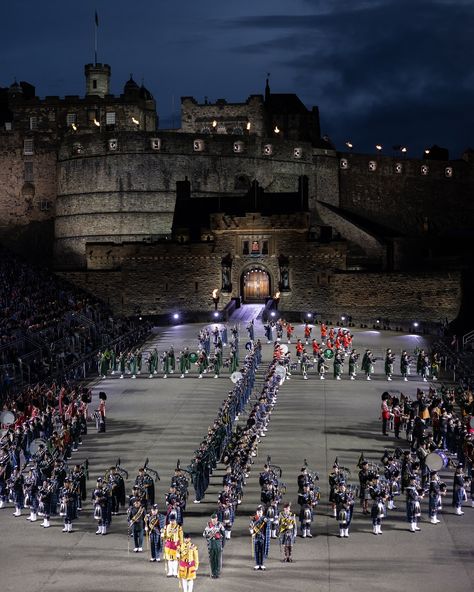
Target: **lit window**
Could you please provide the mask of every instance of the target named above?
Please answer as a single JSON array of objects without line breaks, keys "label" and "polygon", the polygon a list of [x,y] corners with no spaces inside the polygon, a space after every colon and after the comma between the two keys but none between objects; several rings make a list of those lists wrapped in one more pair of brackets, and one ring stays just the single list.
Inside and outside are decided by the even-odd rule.
[{"label": "lit window", "polygon": [[11,131],[12,129],[12,122],[5,122],[5,130],[7,131]]},{"label": "lit window", "polygon": [[34,153],[34,143],[32,138],[26,138],[24,139],[24,143],[23,154],[26,155],[33,155]]},{"label": "lit window", "polygon": [[263,153],[264,155],[269,156],[273,154],[273,146],[270,144],[265,144],[263,148]]},{"label": "lit window", "polygon": [[377,165],[376,161],[371,160],[368,165],[369,171],[375,171],[377,169]]},{"label": "lit window", "polygon": [[159,151],[161,148],[161,139],[159,138],[152,138],[151,141],[151,146],[152,150],[154,150]]},{"label": "lit window", "polygon": [[422,175],[424,176],[428,175],[429,171],[429,169],[428,165],[422,165],[420,170]]},{"label": "lit window", "polygon": [[114,112],[107,112],[106,115],[106,125],[115,125],[116,121],[116,113]]},{"label": "lit window", "polygon": [[30,130],[36,130],[38,127],[38,119],[35,115],[34,117],[30,117]]},{"label": "lit window", "polygon": [[445,175],[447,178],[451,178],[453,175],[453,168],[450,166],[449,166],[445,168]]},{"label": "lit window", "polygon": [[108,143],[108,147],[110,151],[116,151],[118,146],[118,140],[116,139],[109,139]]},{"label": "lit window", "polygon": [[341,158],[340,161],[340,168],[343,169],[347,169],[349,168],[349,164],[347,159],[345,158]]},{"label": "lit window", "polygon": [[66,120],[67,126],[70,126],[76,123],[76,113],[68,113],[66,116]]}]

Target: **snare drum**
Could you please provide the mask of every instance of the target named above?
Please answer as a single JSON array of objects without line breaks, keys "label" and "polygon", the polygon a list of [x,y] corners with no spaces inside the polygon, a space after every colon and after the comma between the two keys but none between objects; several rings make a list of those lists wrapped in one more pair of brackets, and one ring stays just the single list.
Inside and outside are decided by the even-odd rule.
[{"label": "snare drum", "polygon": [[427,455],[425,462],[428,467],[431,471],[439,471],[443,469],[447,468],[449,461],[448,457],[443,450],[435,450]]}]

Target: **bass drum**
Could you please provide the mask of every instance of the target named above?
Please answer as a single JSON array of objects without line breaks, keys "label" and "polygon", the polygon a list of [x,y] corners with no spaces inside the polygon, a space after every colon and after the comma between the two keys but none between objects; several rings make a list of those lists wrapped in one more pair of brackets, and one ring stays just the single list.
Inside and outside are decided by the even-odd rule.
[{"label": "bass drum", "polygon": [[448,457],[443,450],[435,450],[427,455],[425,462],[428,468],[432,471],[439,471],[443,469],[447,468],[449,461]]}]

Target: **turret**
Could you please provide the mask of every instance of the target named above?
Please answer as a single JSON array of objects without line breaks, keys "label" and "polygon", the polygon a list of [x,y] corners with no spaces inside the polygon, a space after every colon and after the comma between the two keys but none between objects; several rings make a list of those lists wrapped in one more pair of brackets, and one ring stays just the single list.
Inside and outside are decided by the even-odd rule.
[{"label": "turret", "polygon": [[98,64],[89,64],[85,65],[86,87],[86,95],[96,95],[102,98],[106,95],[110,93],[110,83],[111,67],[107,64],[96,63]]}]

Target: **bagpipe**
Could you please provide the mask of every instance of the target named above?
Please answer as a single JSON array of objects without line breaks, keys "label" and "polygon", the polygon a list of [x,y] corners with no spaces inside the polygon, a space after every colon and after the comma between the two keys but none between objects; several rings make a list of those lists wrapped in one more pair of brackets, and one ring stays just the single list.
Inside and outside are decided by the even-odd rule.
[{"label": "bagpipe", "polygon": [[311,470],[308,464],[306,457],[303,462],[303,466],[305,467],[312,482],[319,481],[319,472]]},{"label": "bagpipe", "polygon": [[348,480],[351,476],[351,470],[347,467],[339,465],[338,458],[337,456],[333,464],[337,466],[339,470],[339,474],[342,476],[343,480],[347,483]]},{"label": "bagpipe", "polygon": [[[121,466],[121,461],[120,456],[117,460],[115,467],[116,470],[122,478],[125,477],[128,481],[129,475],[128,471],[125,468]],[[104,479],[107,483],[108,482],[110,477],[110,470],[107,470],[104,475]]]},{"label": "bagpipe", "polygon": [[148,457],[147,457],[143,466],[145,473],[145,474],[149,474],[153,479],[155,481],[159,481],[160,477],[158,471],[148,467],[149,460]]}]

